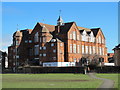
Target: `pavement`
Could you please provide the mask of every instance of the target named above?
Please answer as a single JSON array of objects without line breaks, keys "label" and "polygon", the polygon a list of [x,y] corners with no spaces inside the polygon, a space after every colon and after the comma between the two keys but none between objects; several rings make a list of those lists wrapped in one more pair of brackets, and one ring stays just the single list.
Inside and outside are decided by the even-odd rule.
[{"label": "pavement", "polygon": [[98,90],[114,90],[113,86],[114,88],[114,81],[109,79],[101,78],[95,76],[95,73],[88,73],[88,75],[92,78],[102,80],[103,82],[100,86],[100,87],[96,89]]}]

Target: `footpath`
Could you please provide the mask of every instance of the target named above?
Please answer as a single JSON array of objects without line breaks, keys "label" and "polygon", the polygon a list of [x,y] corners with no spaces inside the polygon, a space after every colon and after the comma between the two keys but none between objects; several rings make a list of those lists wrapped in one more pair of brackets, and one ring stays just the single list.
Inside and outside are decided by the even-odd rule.
[{"label": "footpath", "polygon": [[102,78],[96,77],[94,74],[96,73],[88,73],[88,75],[92,78],[102,80],[103,82],[100,86],[100,87],[96,89],[98,90],[114,90],[113,88],[114,84],[114,81],[109,79]]}]

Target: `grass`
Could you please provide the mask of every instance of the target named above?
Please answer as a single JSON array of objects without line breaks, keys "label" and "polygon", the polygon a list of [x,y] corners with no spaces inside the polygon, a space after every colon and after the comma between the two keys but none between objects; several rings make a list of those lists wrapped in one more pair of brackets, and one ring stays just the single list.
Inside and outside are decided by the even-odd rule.
[{"label": "grass", "polygon": [[2,88],[95,88],[99,87],[102,82],[101,80],[98,80],[90,78],[88,75],[80,74],[3,74],[2,77]]},{"label": "grass", "polygon": [[[120,74],[96,74],[97,77],[106,78],[106,79],[110,79],[114,81],[115,84],[114,84],[114,88],[118,88],[118,77],[120,77]],[[119,86],[120,86],[120,85]],[[120,88],[120,87],[119,88]]]}]

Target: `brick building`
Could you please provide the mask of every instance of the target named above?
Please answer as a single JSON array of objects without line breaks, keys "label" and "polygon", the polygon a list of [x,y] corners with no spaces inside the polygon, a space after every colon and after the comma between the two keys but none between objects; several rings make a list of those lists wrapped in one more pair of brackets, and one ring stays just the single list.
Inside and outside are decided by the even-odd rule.
[{"label": "brick building", "polygon": [[60,15],[57,21],[57,25],[50,25],[42,23],[37,23],[33,30],[29,29],[17,31],[13,34],[13,43],[10,47],[9,45],[8,49],[9,67],[25,65],[26,64],[32,65],[51,66],[73,66],[78,65],[75,63],[81,63],[82,58],[85,58],[89,60],[90,63],[93,59],[99,60],[101,57],[103,62],[108,62],[107,59],[107,51],[104,34],[100,28],[96,28],[90,29],[77,26],[78,25],[74,22],[70,22],[64,23]]},{"label": "brick building", "polygon": [[5,68],[7,68],[6,65],[7,57],[7,53],[0,50],[0,74],[3,70],[4,71]]},{"label": "brick building", "polygon": [[120,66],[120,44],[118,45],[113,49],[114,51],[114,58],[113,56],[114,60],[115,66]]},{"label": "brick building", "polygon": [[114,58],[114,53],[109,53],[107,54],[108,58],[108,62],[110,63],[114,63],[114,59],[113,56]]}]

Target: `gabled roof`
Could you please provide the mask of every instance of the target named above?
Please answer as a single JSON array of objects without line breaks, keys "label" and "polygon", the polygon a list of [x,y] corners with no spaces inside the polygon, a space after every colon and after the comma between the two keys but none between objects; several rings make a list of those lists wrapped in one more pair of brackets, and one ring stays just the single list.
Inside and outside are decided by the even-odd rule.
[{"label": "gabled roof", "polygon": [[99,28],[94,28],[90,30],[93,31],[94,36],[96,37],[98,33],[98,31],[101,29]]},{"label": "gabled roof", "polygon": [[64,23],[64,25],[62,26],[60,26],[60,33],[62,34],[67,33],[70,29],[74,22],[67,22],[69,23]]},{"label": "gabled roof", "polygon": [[86,31],[89,36],[91,32],[92,31]]},{"label": "gabled roof", "polygon": [[49,30],[44,26],[43,25],[42,32],[49,32]]},{"label": "gabled roof", "polygon": [[84,30],[79,30],[81,34],[82,34]]},{"label": "gabled roof", "polygon": [[42,26],[44,26],[51,32],[55,30],[55,26],[53,25],[46,24],[42,23],[38,23]]},{"label": "gabled roof", "polygon": [[29,33],[30,35],[32,31],[32,29],[26,29]]},{"label": "gabled roof", "polygon": [[114,46],[116,47],[111,50],[116,50],[120,49],[120,44],[116,46]]},{"label": "gabled roof", "polygon": [[22,36],[22,32],[21,31],[17,31],[12,35],[15,36]]},{"label": "gabled roof", "polygon": [[90,29],[78,26],[77,26],[79,30],[92,31]]}]

